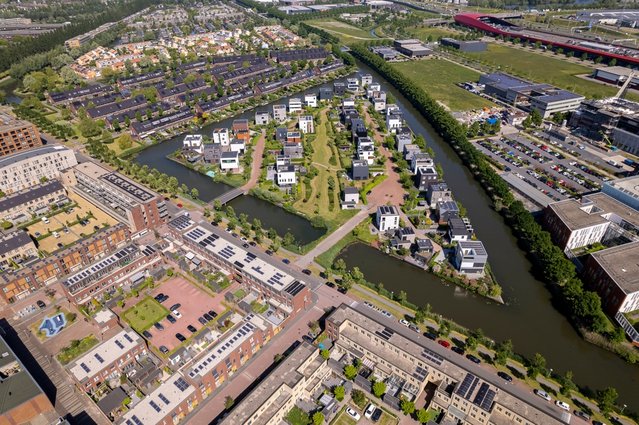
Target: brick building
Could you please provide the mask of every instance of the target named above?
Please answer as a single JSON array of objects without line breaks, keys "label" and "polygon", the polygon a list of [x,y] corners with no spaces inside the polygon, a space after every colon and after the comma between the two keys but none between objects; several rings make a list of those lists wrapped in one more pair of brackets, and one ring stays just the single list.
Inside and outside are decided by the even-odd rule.
[{"label": "brick building", "polygon": [[42,142],[37,128],[30,122],[22,120],[15,120],[8,116],[6,120],[4,116],[0,118],[3,122],[0,125],[0,156],[4,156],[37,147],[42,146]]},{"label": "brick building", "polygon": [[66,190],[58,180],[52,180],[25,189],[4,197],[0,199],[0,216],[9,221],[15,224],[30,220],[33,215],[48,211],[51,206],[67,201]]}]

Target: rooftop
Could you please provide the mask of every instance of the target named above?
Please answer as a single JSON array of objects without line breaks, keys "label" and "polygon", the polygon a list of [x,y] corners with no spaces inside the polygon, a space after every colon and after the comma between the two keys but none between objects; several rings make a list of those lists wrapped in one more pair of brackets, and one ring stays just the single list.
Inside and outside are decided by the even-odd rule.
[{"label": "rooftop", "polygon": [[132,330],[123,330],[110,339],[101,343],[90,351],[74,361],[69,368],[70,373],[80,382],[88,380],[104,369],[109,367],[118,359],[143,342],[140,336]]},{"label": "rooftop", "polygon": [[53,180],[25,189],[0,199],[0,212],[4,212],[16,207],[22,205],[64,189],[61,183],[57,180]]},{"label": "rooftop", "polygon": [[64,152],[73,153],[73,151],[63,146],[59,145],[45,145],[47,146],[38,147],[30,149],[25,151],[19,152],[9,155],[0,158],[0,168],[22,161],[35,158],[43,155],[50,154],[58,152]]},{"label": "rooftop", "polygon": [[480,241],[459,241],[458,246],[460,249],[470,251],[470,253],[474,255],[485,256],[488,254],[482,242]]},{"label": "rooftop", "polygon": [[23,246],[33,243],[32,239],[26,231],[22,230],[18,230],[10,233],[4,234],[0,234],[0,255],[3,255]]},{"label": "rooftop", "polygon": [[620,245],[593,253],[591,254],[593,258],[617,284],[623,291],[627,294],[639,291],[639,241],[626,244]]},{"label": "rooftop", "polygon": [[379,206],[377,209],[377,213],[383,215],[399,215],[399,213],[397,207],[393,205],[382,205],[384,206]]},{"label": "rooftop", "polygon": [[624,178],[610,181],[603,184],[609,186],[622,192],[627,195],[639,200],[639,176],[632,176]]},{"label": "rooftop", "polygon": [[576,230],[612,221],[618,221],[613,219],[612,214],[617,218],[639,228],[639,212],[603,193],[598,193],[585,196],[580,200],[570,199],[553,203],[548,206],[562,221],[570,230]]},{"label": "rooftop", "polygon": [[88,161],[79,164],[75,167],[76,171],[80,172],[95,180],[99,180],[105,182],[110,186],[127,195],[135,201],[141,203],[145,203],[160,196],[149,190],[119,173],[111,171],[92,161]]}]

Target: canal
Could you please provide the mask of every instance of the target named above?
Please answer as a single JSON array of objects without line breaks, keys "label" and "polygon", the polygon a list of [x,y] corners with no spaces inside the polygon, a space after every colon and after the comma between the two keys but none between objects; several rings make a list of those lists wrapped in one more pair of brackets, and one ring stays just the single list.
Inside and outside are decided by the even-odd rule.
[{"label": "canal", "polygon": [[385,288],[396,292],[402,290],[406,292],[410,301],[420,306],[429,303],[435,312],[471,329],[481,328],[487,336],[496,340],[512,339],[517,352],[529,356],[540,353],[547,359],[548,366],[561,375],[568,370],[574,371],[574,381],[581,386],[599,390],[611,385],[619,391],[621,403],[625,403],[633,410],[639,410],[638,390],[639,378],[639,367],[626,363],[615,355],[586,342],[580,337],[564,316],[552,306],[550,292],[531,273],[532,266],[523,253],[500,215],[491,208],[490,201],[479,184],[461,162],[452,148],[439,137],[428,123],[403,96],[374,71],[360,63],[360,70],[373,74],[375,80],[381,82],[383,89],[393,94],[408,124],[415,133],[423,136],[436,155],[435,160],[442,165],[445,179],[455,196],[466,208],[478,237],[486,246],[491,267],[503,289],[503,295],[506,305],[499,305],[452,285],[441,282],[438,278],[362,244],[351,245],[341,255],[349,267],[359,266],[370,282],[383,282]]},{"label": "canal", "polygon": [[[204,175],[181,165],[167,158],[168,155],[181,148],[184,135],[179,135],[147,148],[136,155],[135,161],[141,165],[147,165],[169,175],[176,177],[181,184],[185,184],[190,188],[198,188],[200,199],[207,202],[232,189],[232,187],[222,183],[216,182]],[[242,196],[235,199],[228,204],[233,207],[237,215],[245,213],[252,219],[256,218],[260,220],[264,229],[274,228],[282,236],[287,232],[292,233],[297,242],[304,245],[318,239],[325,233],[325,229],[313,227],[310,221],[300,216],[289,212],[264,200],[251,196]],[[255,109],[264,110],[271,110],[272,104],[288,103],[288,99],[292,97],[300,97],[307,93],[316,93],[320,87],[332,87],[333,82],[317,86],[257,108],[251,109],[230,118],[215,122],[202,127],[197,133],[210,136],[214,128],[231,126],[234,119],[246,118],[250,120],[254,119]],[[337,79],[341,81],[345,79]]]}]

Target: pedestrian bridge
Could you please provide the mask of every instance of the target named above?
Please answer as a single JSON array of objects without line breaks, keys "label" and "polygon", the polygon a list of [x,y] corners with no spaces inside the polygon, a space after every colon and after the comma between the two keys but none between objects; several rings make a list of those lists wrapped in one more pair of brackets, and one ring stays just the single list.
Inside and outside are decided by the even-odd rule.
[{"label": "pedestrian bridge", "polygon": [[245,190],[241,187],[240,188],[236,188],[222,194],[215,198],[211,203],[211,205],[218,201],[223,205],[231,201],[236,198],[245,194]]}]

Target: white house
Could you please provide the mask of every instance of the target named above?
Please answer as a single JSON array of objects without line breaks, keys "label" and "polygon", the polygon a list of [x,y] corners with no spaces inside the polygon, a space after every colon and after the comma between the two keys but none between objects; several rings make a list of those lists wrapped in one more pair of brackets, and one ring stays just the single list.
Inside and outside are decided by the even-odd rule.
[{"label": "white house", "polygon": [[317,95],[313,94],[306,94],[304,97],[304,102],[307,107],[317,107]]},{"label": "white house", "polygon": [[227,151],[229,152],[223,152],[220,159],[220,169],[223,171],[234,171],[239,169],[239,153],[237,152]]},{"label": "white house", "polygon": [[270,115],[268,111],[257,111],[255,114],[255,124],[258,125],[268,125],[270,121]]},{"label": "white house", "polygon": [[372,99],[376,93],[381,91],[381,85],[378,83],[372,83],[367,85],[367,98]]},{"label": "white house", "polygon": [[294,113],[298,113],[302,111],[302,102],[300,98],[292,98],[290,99],[289,100],[289,113],[293,114]]},{"label": "white house", "polygon": [[455,266],[460,273],[465,274],[483,275],[488,258],[487,252],[482,242],[480,241],[459,241],[455,248]]},{"label": "white house", "polygon": [[342,101],[342,107],[355,107],[355,100],[352,98],[344,98]]},{"label": "white house", "polygon": [[386,232],[390,230],[394,230],[399,228],[399,211],[396,206],[390,206],[384,205],[378,207],[376,213],[376,224],[380,232]]},{"label": "white house", "polygon": [[313,117],[310,115],[302,115],[299,119],[299,128],[300,130],[303,134],[314,133],[314,124]]},{"label": "white house", "polygon": [[273,105],[273,119],[279,123],[285,122],[287,119],[287,112],[286,105],[280,104],[276,104],[278,105]]},{"label": "white house", "polygon": [[246,148],[245,143],[245,141],[241,139],[233,139],[230,144],[230,150],[233,152],[237,152],[240,154],[244,153]]},{"label": "white house", "polygon": [[345,187],[343,193],[343,198],[341,204],[342,209],[354,209],[359,202],[360,197],[358,189],[354,187]]},{"label": "white house", "polygon": [[373,102],[374,110],[378,112],[384,111],[386,107],[386,99],[376,98],[371,102]]},{"label": "white house", "polygon": [[213,130],[213,142],[221,144],[223,146],[228,146],[230,142],[230,132],[228,128],[217,128]]},{"label": "white house", "polygon": [[278,186],[282,187],[286,187],[294,185],[297,183],[297,179],[295,169],[295,165],[288,165],[278,166],[277,169],[276,179]]},{"label": "white house", "polygon": [[194,134],[192,135],[186,135],[183,141],[183,149],[190,150],[202,154],[203,150],[203,136],[198,134]]},{"label": "white house", "polygon": [[355,92],[359,90],[359,80],[356,78],[348,78],[347,81],[347,90]]},{"label": "white house", "polygon": [[371,74],[366,74],[361,76],[361,82],[362,86],[366,86],[372,84],[373,80],[373,78]]},{"label": "white house", "polygon": [[401,115],[392,113],[394,114],[391,114],[387,115],[386,120],[386,126],[388,131],[393,133],[398,129],[402,127],[402,119]]}]

